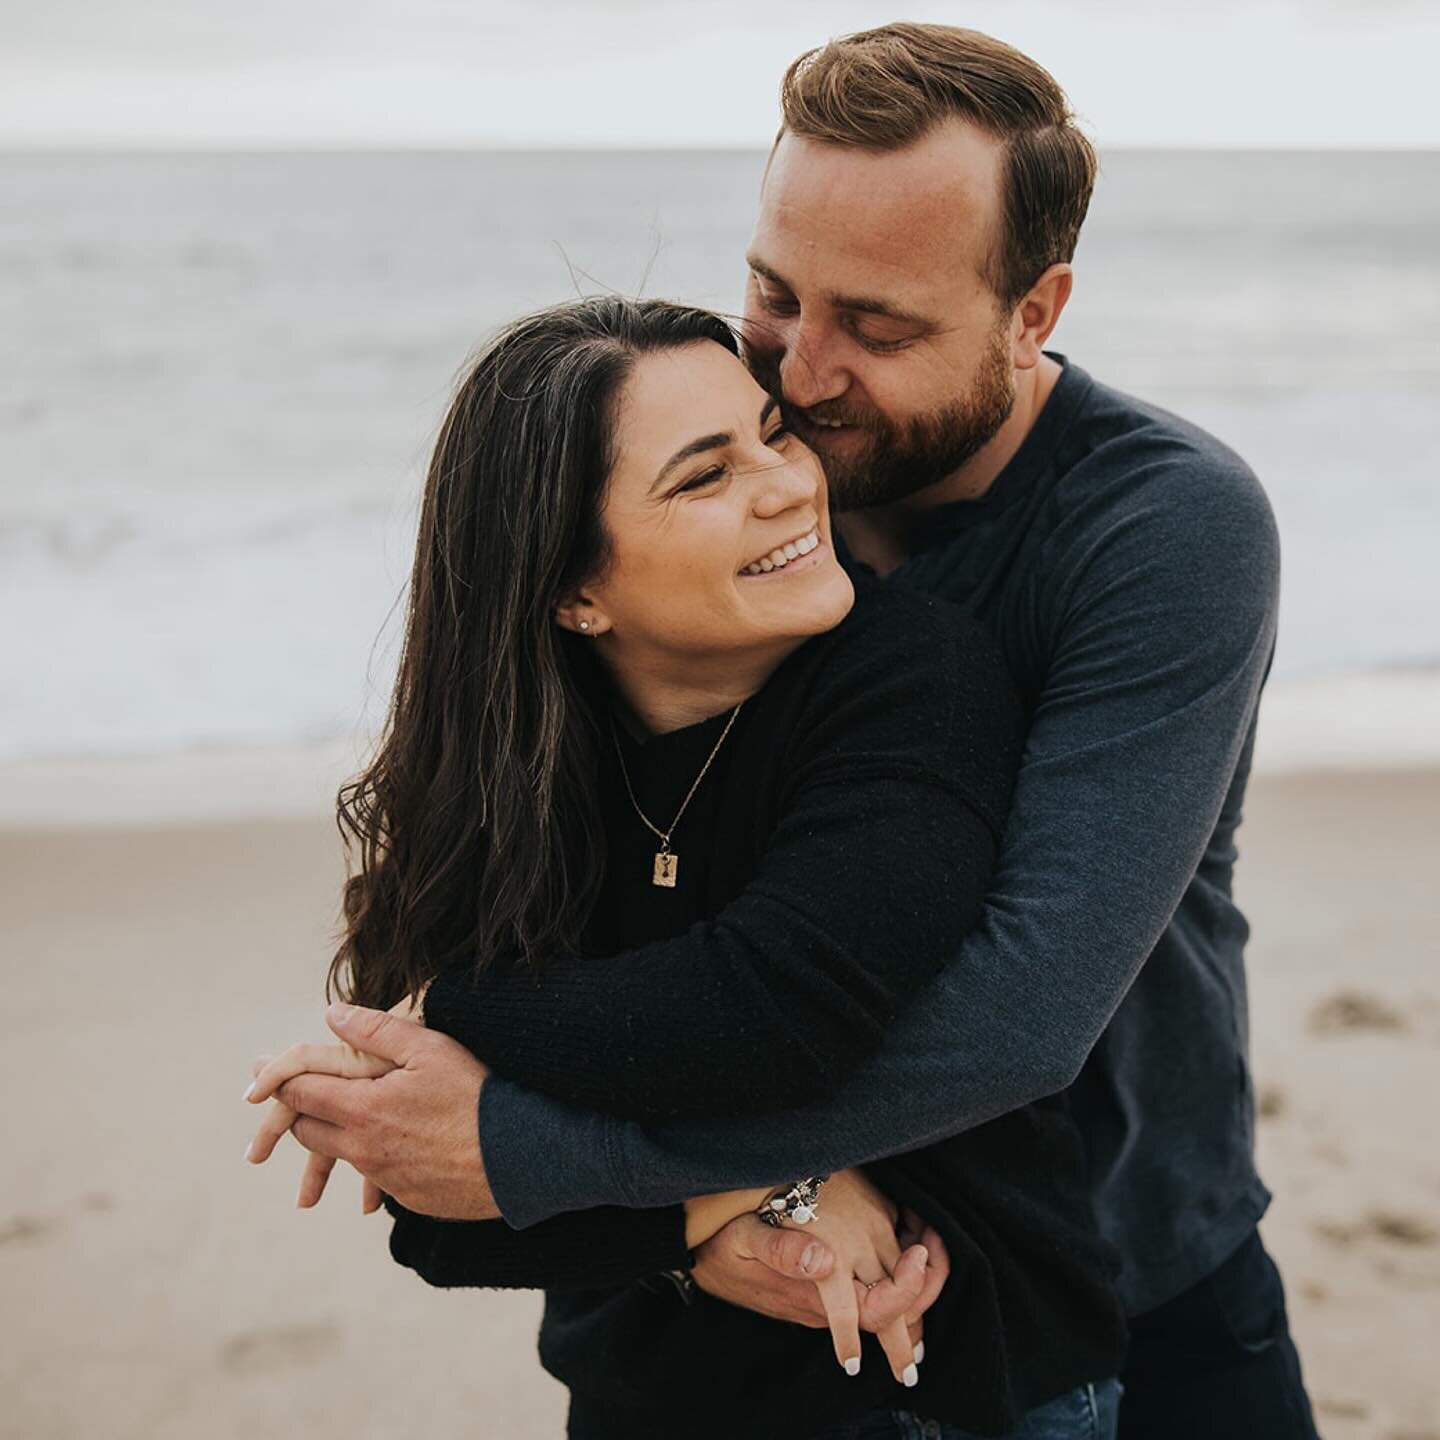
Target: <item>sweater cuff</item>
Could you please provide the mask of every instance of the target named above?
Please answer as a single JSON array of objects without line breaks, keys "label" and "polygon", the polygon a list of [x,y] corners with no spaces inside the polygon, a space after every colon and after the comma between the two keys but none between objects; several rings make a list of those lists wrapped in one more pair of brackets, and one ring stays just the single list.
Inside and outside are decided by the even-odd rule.
[{"label": "sweater cuff", "polygon": [[478,1110],[481,1150],[490,1189],[505,1222],[519,1231],[560,1213],[631,1203],[613,1163],[612,1117],[567,1105],[491,1073],[481,1088]]}]

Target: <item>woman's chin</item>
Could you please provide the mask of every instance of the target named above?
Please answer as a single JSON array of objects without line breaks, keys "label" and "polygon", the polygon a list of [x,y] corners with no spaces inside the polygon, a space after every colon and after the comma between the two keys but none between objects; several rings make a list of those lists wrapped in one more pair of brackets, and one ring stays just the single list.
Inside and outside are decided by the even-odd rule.
[{"label": "woman's chin", "polygon": [[832,629],[842,621],[854,605],[854,590],[849,578],[830,552],[817,563],[788,576],[783,570],[754,577],[742,575],[737,582],[742,598],[765,615],[763,628],[773,630],[777,638],[809,637]]}]

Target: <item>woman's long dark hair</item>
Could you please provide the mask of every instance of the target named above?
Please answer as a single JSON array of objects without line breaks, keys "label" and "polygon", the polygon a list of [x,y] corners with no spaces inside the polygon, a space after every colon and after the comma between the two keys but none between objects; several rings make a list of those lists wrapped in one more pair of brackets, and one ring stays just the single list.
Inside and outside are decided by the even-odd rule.
[{"label": "woman's long dark hair", "polygon": [[586,641],[558,627],[556,602],[602,571],[608,550],[600,513],[614,457],[615,410],[622,385],[639,355],[711,340],[736,353],[734,333],[716,314],[664,302],[603,297],[553,307],[510,324],[465,374],[442,425],[426,480],[398,677],[378,752],[367,770],[340,790],[336,815],[352,865],[343,896],[344,936],[330,968],[327,994],[384,1009],[456,961],[485,965],[503,957],[531,963],[578,945],[602,880],[605,852],[595,790],[602,678]]}]

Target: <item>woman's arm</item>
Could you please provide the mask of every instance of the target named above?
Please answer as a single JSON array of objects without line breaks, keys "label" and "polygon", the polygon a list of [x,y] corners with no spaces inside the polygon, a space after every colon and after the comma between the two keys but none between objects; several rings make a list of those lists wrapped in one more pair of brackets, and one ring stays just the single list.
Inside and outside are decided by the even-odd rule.
[{"label": "woman's arm", "polygon": [[743,1190],[736,1190],[700,1196],[687,1200],[684,1205],[686,1243],[692,1250],[698,1248],[731,1221],[745,1214],[755,1212],[779,1185]]},{"label": "woman's arm", "polygon": [[879,1041],[901,1007],[956,950],[981,910],[1017,760],[1022,717],[1007,676],[988,638],[951,612],[936,610],[898,636],[893,624],[815,699],[778,824],[750,884],[728,907],[684,934],[611,957],[555,960],[538,976],[522,970],[449,971],[434,980],[426,999],[426,1023],[454,1037],[509,1079],[566,1101],[623,1116],[649,1119],[766,1112],[816,1099],[831,1090]]},{"label": "woman's arm", "polygon": [[437,1287],[548,1288],[616,1286],[690,1266],[694,1259],[687,1241],[685,1208],[677,1205],[661,1211],[639,1211],[609,1207],[557,1217],[519,1233],[502,1221],[441,1221],[412,1213],[387,1196],[383,1204],[395,1219],[390,1239],[391,1257]]},{"label": "woman's arm", "polygon": [[396,1221],[391,1238],[392,1256],[434,1285],[503,1288],[536,1288],[617,1285],[692,1265],[692,1252],[737,1216],[754,1211],[771,1194],[771,1187],[707,1196],[661,1211],[635,1211],[608,1207],[556,1218],[519,1233],[501,1221],[449,1222],[413,1214],[389,1197],[383,1202]]},{"label": "woman's arm", "polygon": [[[605,1209],[556,1217],[518,1233],[501,1221],[446,1222],[415,1215],[387,1197],[385,1206],[395,1218],[390,1241],[391,1256],[436,1287],[561,1288],[620,1285],[639,1280],[661,1285],[663,1272],[691,1268],[693,1246],[677,1226],[678,1209],[666,1212]],[[834,1265],[817,1283],[829,1324],[837,1362],[854,1374],[861,1365],[860,1316],[867,1303],[867,1290],[856,1277],[872,1277],[879,1284],[918,1299],[926,1285],[927,1248],[897,1234],[898,1211],[860,1171],[845,1171],[832,1176],[820,1200],[821,1213],[808,1229],[834,1253]],[[923,1320],[909,1321],[892,1307],[897,1316],[876,1331],[896,1381],[913,1385],[917,1342],[923,1333]],[[928,1244],[940,1249],[939,1236],[930,1235]]]}]

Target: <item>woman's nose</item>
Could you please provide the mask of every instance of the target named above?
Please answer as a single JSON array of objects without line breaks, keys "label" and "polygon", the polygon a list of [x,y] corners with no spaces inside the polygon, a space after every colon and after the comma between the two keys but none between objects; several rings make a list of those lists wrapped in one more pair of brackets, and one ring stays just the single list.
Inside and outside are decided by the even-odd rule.
[{"label": "woman's nose", "polygon": [[814,504],[819,490],[819,481],[815,465],[799,457],[783,458],[774,455],[762,472],[761,481],[754,490],[753,507],[755,514],[763,518],[770,518],[793,508]]}]

